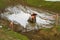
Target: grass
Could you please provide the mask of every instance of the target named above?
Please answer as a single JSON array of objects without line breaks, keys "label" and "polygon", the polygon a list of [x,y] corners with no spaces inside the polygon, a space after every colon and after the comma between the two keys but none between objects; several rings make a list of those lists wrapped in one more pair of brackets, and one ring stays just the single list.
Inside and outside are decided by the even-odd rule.
[{"label": "grass", "polygon": [[9,6],[13,6],[19,4],[20,4],[21,1],[19,0],[0,0],[0,9],[3,9]]},{"label": "grass", "polygon": [[60,31],[60,26],[59,24],[56,28],[59,33]]},{"label": "grass", "polygon": [[60,2],[49,2],[42,0],[33,0],[35,1],[31,0],[0,0],[0,9],[2,9],[8,6],[20,4],[21,3],[26,5],[27,2],[28,5],[32,5],[31,6],[39,8],[44,10],[48,10],[53,12],[60,13]]},{"label": "grass", "polygon": [[0,9],[3,8],[5,8],[7,5],[8,1],[6,0],[0,0]]},{"label": "grass", "polygon": [[7,30],[7,28],[3,27],[4,28],[0,29],[0,40],[29,40],[27,37],[19,33],[17,33],[11,30]]},{"label": "grass", "polygon": [[60,10],[59,12],[60,8],[60,2],[49,2],[42,0],[33,0],[35,1],[31,0],[27,0],[27,4],[31,5],[32,6],[40,8],[51,11],[58,13],[60,13]]}]

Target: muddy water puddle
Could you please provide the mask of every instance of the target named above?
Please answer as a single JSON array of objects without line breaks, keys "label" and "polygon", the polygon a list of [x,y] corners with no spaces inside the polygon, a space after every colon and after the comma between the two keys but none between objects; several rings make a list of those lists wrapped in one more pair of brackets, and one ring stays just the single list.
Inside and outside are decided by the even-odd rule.
[{"label": "muddy water puddle", "polygon": [[[19,6],[9,7],[5,9],[7,11],[3,13],[5,14],[0,15],[3,17],[6,17],[8,21],[9,19],[10,21],[20,23],[18,24],[23,25],[21,26],[28,29],[28,31],[36,29],[40,29],[42,27],[49,28],[53,27],[54,22],[55,18],[51,16],[53,16],[53,14],[48,13],[44,12],[46,13],[43,12],[41,13],[37,11],[36,11],[33,9],[29,7],[27,7],[25,8],[24,6],[20,5]],[[28,20],[31,16],[32,13],[36,13],[37,14],[36,19],[36,23],[32,24],[34,23],[29,23]],[[34,25],[34,26],[33,27],[33,25]]]}]

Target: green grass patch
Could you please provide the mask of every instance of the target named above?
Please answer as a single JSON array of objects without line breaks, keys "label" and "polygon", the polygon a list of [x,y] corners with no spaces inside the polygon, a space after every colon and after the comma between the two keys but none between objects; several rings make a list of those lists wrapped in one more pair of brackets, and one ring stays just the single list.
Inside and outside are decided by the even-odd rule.
[{"label": "green grass patch", "polygon": [[49,32],[52,30],[49,28],[42,28],[42,30]]},{"label": "green grass patch", "polygon": [[[5,26],[1,29],[0,30],[0,40],[29,40],[28,37],[25,36],[19,33],[15,32],[11,30],[8,30],[6,26]],[[6,28],[5,29],[5,27],[6,27]]]},{"label": "green grass patch", "polygon": [[20,34],[13,31],[8,31],[10,32],[6,32],[6,34],[11,36],[18,40],[18,39],[23,40],[27,40],[29,39],[25,36]]},{"label": "green grass patch", "polygon": [[27,4],[32,5],[30,6],[40,7],[40,8],[49,10],[55,12],[60,13],[60,10],[59,12],[60,8],[60,2],[50,2],[42,0],[33,0],[35,1],[31,0],[27,0]]},{"label": "green grass patch", "polygon": [[59,24],[56,28],[59,33],[60,31],[60,26]]},{"label": "green grass patch", "polygon": [[5,8],[7,5],[7,0],[0,0],[0,8]]},{"label": "green grass patch", "polygon": [[[50,11],[57,12],[57,13],[60,13],[60,2],[48,2],[48,1],[44,1],[44,0],[24,0],[24,2],[21,2],[22,0],[0,0],[0,9],[3,8],[7,7],[8,5],[15,5],[16,4],[16,5],[20,3],[24,4],[24,2],[26,3],[27,2],[27,4],[33,6],[33,7],[39,7],[39,8],[45,9]],[[26,5],[26,4],[25,4]]]}]

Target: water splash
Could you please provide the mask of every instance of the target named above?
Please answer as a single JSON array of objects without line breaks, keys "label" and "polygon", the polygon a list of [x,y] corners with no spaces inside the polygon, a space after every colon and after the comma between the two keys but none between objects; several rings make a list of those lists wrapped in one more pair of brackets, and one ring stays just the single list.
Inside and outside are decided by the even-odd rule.
[{"label": "water splash", "polygon": [[[52,16],[52,14],[47,13],[49,14],[42,12],[44,13],[40,13],[36,11],[31,9],[30,7],[26,7],[26,9],[24,6],[20,5],[20,6],[9,7],[4,10],[7,10],[7,12],[3,12],[6,14],[4,14],[6,18],[7,17],[9,20],[18,22],[20,24],[25,28],[28,26],[26,25],[31,26],[28,28],[32,28],[31,23],[30,25],[28,21],[27,21],[33,12],[37,14],[36,20],[36,24],[34,28],[32,29],[37,28],[37,25],[40,27],[44,25],[47,25],[51,24],[52,23],[53,24],[55,22],[49,20],[54,20],[54,18],[50,16]],[[45,27],[47,26],[43,26]],[[46,19],[46,20],[45,21],[45,19]]]}]

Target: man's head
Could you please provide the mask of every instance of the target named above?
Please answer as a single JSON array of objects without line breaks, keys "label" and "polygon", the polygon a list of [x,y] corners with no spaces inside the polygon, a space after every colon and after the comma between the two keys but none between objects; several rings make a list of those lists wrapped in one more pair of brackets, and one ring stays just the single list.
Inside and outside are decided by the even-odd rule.
[{"label": "man's head", "polygon": [[31,16],[35,16],[38,15],[34,13],[32,14],[31,15]]},{"label": "man's head", "polygon": [[31,18],[34,19],[36,19],[36,15],[38,14],[33,13],[32,15],[31,13]]}]

